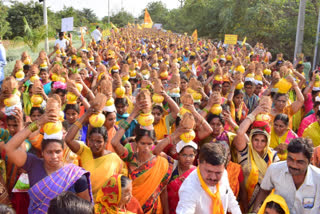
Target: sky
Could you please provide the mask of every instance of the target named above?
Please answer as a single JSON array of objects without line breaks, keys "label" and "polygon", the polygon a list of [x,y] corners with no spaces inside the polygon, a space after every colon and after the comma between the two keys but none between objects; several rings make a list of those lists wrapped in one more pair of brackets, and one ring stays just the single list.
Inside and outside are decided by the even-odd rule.
[{"label": "sky", "polygon": [[[51,10],[56,11],[62,10],[64,6],[68,7],[71,6],[77,9],[89,8],[93,10],[99,18],[101,18],[108,15],[108,0],[46,0],[48,6]],[[110,15],[111,15],[120,11],[122,7],[126,11],[132,14],[136,17],[138,17],[149,2],[158,1],[156,0],[110,0]],[[161,0],[166,6],[169,9],[177,8],[180,4],[178,0]],[[20,2],[28,2],[28,0],[17,0]],[[4,2],[9,2],[9,0],[4,0]],[[32,0],[37,1],[39,0]]]}]

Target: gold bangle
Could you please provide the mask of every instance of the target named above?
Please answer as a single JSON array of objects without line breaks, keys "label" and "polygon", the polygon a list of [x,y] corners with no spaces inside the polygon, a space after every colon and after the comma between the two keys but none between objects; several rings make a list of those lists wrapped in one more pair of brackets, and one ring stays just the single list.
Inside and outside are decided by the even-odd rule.
[{"label": "gold bangle", "polygon": [[78,120],[74,122],[74,125],[78,127],[80,130],[82,127],[82,125]]},{"label": "gold bangle", "polygon": [[36,131],[37,129],[38,131],[38,127],[36,123],[34,122],[32,122],[32,123],[28,125],[28,129],[32,132]]}]

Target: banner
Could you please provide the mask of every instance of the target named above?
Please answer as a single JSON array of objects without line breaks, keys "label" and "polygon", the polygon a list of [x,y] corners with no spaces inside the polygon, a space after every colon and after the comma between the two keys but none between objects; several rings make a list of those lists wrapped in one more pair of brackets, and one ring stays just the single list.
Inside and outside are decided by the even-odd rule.
[{"label": "banner", "polygon": [[233,45],[237,44],[238,39],[238,35],[225,34],[224,40],[224,44],[228,44]]},{"label": "banner", "polygon": [[65,18],[61,19],[61,32],[73,31],[73,17],[67,17],[69,18]]}]

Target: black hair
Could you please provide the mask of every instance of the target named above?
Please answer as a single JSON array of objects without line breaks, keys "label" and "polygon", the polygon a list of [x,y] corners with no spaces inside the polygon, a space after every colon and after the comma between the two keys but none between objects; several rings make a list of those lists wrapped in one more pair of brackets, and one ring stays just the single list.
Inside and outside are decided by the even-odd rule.
[{"label": "black hair", "polygon": [[274,98],[276,101],[279,97],[283,96],[287,97],[285,98],[288,99],[288,95],[283,93],[276,93]]},{"label": "black hair", "polygon": [[218,118],[220,122],[221,122],[223,126],[225,125],[225,121],[222,115],[221,114],[217,115],[210,113],[209,114],[207,117],[207,121],[210,125],[210,123],[213,119]]},{"label": "black hair", "polygon": [[64,192],[59,195],[50,201],[50,203],[47,214],[58,214],[56,213],[63,214],[75,214],[73,213],[82,214],[94,214],[94,207],[92,203],[79,197],[75,194],[71,192]]},{"label": "black hair", "polygon": [[24,65],[23,68],[24,71],[29,71],[30,67],[30,65]]},{"label": "black hair", "polygon": [[100,27],[97,25],[96,28],[97,29]]},{"label": "black hair", "polygon": [[298,69],[304,65],[302,64],[298,64],[296,67],[296,69]]},{"label": "black hair", "polygon": [[127,177],[123,175],[121,177],[121,188],[125,188],[131,181],[132,180]]},{"label": "black hair", "polygon": [[16,214],[16,213],[14,209],[4,204],[0,204],[0,214]]},{"label": "black hair", "polygon": [[126,98],[116,98],[115,101],[115,106],[119,105],[120,104],[127,106],[128,106],[128,102]]},{"label": "black hair", "polygon": [[159,110],[162,115],[164,111],[163,108],[159,105],[155,105],[155,107],[154,105],[152,109],[154,110],[155,109]]},{"label": "black hair", "polygon": [[13,115],[9,115],[8,117],[7,115],[7,121],[11,120],[16,121],[17,120]]},{"label": "black hair", "polygon": [[213,83],[212,86],[212,90],[213,90],[217,87],[222,88],[222,84],[218,83]]},{"label": "black hair", "polygon": [[80,109],[78,104],[66,104],[64,111],[65,114],[68,110],[71,110],[69,109],[76,111],[79,115]]},{"label": "black hair", "polygon": [[307,62],[311,62],[311,56],[306,56],[305,59]]},{"label": "black hair", "polygon": [[115,112],[111,112],[103,111],[102,112],[107,119],[107,116],[112,113],[116,113]]},{"label": "black hair", "polygon": [[42,139],[41,146],[41,150],[44,151],[47,146],[52,143],[59,143],[61,146],[63,150],[64,146],[64,142],[62,140],[56,139],[44,139],[43,141]]},{"label": "black hair", "polygon": [[[59,88],[55,90],[55,94],[63,93],[63,95],[66,95],[67,91],[68,90],[64,89]],[[53,84],[52,83],[52,85],[53,85]]]},{"label": "black hair", "polygon": [[32,107],[30,111],[30,115],[32,115],[35,111],[39,111],[41,115],[44,114],[44,109],[40,107]]},{"label": "black hair", "polygon": [[41,68],[39,72],[39,74],[42,72],[50,73],[49,72],[47,69]]},{"label": "black hair", "polygon": [[233,98],[240,94],[244,95],[242,94],[244,94],[242,90],[238,89],[236,89],[235,91],[234,89],[234,94]]},{"label": "black hair", "polygon": [[102,127],[95,127],[91,129],[88,136],[90,137],[91,135],[96,133],[102,135],[103,138],[105,142],[108,140],[108,134],[106,129],[103,125]]},{"label": "black hair", "polygon": [[274,120],[274,122],[278,120],[281,120],[287,127],[289,124],[289,118],[287,114],[280,113],[282,114],[277,114]]},{"label": "black hair", "polygon": [[254,86],[255,84],[251,81],[245,81],[244,84],[244,86]]},{"label": "black hair", "polygon": [[312,93],[312,97],[316,96],[319,92],[319,90],[312,90],[311,95]]},{"label": "black hair", "polygon": [[192,55],[191,55],[189,59],[192,60],[196,59],[196,57]]},{"label": "black hair", "polygon": [[193,147],[188,145],[188,146],[183,147],[183,149],[178,153],[182,153],[183,152],[185,148],[192,148],[195,155],[197,154],[197,150]]},{"label": "black hair", "polygon": [[189,81],[188,77],[184,74],[181,74],[180,77],[181,80],[185,80],[186,82],[190,82]]},{"label": "black hair", "polygon": [[64,36],[64,32],[59,32],[59,37]]},{"label": "black hair", "polygon": [[313,102],[313,108],[315,108],[319,106],[320,104],[320,102],[315,102],[317,101]]},{"label": "black hair", "polygon": [[203,145],[200,150],[199,159],[200,163],[201,163],[205,162],[215,166],[221,165],[225,165],[226,161],[227,161],[226,152],[222,144],[211,143],[207,143]]},{"label": "black hair", "polygon": [[296,139],[292,139],[289,144],[287,150],[291,153],[303,153],[303,154],[309,161],[310,162],[313,152],[313,144],[311,139],[307,138],[294,138]]},{"label": "black hair", "polygon": [[274,210],[279,214],[285,214],[285,212],[279,204],[273,201],[271,201],[266,204],[266,208],[268,208]]},{"label": "black hair", "polygon": [[135,139],[137,143],[141,140],[142,137],[146,136],[150,137],[154,142],[156,139],[156,137],[154,129],[152,129],[148,130],[141,127],[139,126],[141,125],[136,125],[135,130],[134,130],[136,138]]}]

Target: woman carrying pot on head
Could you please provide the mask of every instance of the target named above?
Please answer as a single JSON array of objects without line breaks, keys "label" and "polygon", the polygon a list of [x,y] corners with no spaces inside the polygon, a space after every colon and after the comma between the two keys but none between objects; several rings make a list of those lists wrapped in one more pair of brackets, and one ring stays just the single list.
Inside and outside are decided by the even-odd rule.
[{"label": "woman carrying pot on head", "polygon": [[[238,162],[242,167],[244,174],[247,192],[248,192],[248,206],[250,211],[258,193],[260,188],[260,185],[268,167],[271,163],[279,161],[279,159],[275,152],[270,147],[270,128],[267,121],[255,121],[257,115],[266,112],[265,106],[259,105],[240,125],[239,129],[237,131],[237,135],[234,140],[234,145],[238,152]],[[249,138],[246,134],[247,131],[252,123],[252,127]]]}]

